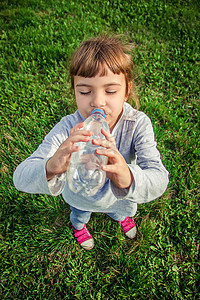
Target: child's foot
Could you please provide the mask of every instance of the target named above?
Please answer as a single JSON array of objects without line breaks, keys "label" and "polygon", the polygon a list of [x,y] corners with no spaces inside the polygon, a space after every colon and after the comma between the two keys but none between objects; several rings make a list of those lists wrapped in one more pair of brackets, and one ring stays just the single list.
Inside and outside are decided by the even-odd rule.
[{"label": "child's foot", "polygon": [[118,221],[118,223],[120,223],[124,232],[128,238],[133,239],[136,235],[137,231],[136,226],[132,219],[128,217],[126,217],[125,220],[121,221]]},{"label": "child's foot", "polygon": [[72,226],[74,232],[74,236],[75,236],[78,242],[84,249],[89,250],[93,248],[94,246],[94,241],[91,235],[86,227],[86,225],[84,225],[84,226],[81,230],[77,230],[76,228]]}]

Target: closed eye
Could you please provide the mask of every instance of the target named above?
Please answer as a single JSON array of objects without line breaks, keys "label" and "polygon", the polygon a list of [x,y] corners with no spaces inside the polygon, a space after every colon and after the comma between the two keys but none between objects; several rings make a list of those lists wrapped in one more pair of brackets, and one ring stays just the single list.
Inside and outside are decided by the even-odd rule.
[{"label": "closed eye", "polygon": [[80,94],[83,95],[87,95],[91,93],[91,91],[86,92],[80,91]]},{"label": "closed eye", "polygon": [[106,91],[107,94],[112,94],[116,93],[116,91]]}]

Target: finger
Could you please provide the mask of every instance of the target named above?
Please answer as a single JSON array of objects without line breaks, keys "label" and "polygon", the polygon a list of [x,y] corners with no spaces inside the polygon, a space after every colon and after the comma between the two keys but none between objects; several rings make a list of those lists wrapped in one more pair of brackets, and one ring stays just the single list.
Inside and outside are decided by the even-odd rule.
[{"label": "finger", "polygon": [[106,137],[107,140],[111,142],[115,145],[116,145],[115,140],[111,133],[107,131],[103,128],[101,130],[102,134]]},{"label": "finger", "polygon": [[91,137],[92,135],[92,131],[80,129],[79,131],[78,128],[79,127],[74,127],[70,132],[70,134],[68,138],[73,139],[82,136],[86,136]]},{"label": "finger", "polygon": [[90,140],[91,134],[85,133],[80,132],[82,133],[79,134],[71,135],[68,139],[67,141],[73,143],[84,142],[88,142]]},{"label": "finger", "polygon": [[72,147],[76,147],[78,145],[73,145],[80,142],[89,142],[89,141],[91,137],[90,133],[89,136],[87,131],[85,135],[84,132],[79,132],[77,131],[76,133],[70,134],[68,138],[61,144],[60,148],[64,150],[65,149],[66,149],[65,152],[68,148],[70,153],[72,148]]},{"label": "finger", "polygon": [[72,129],[71,128],[70,135],[74,135],[78,134],[91,136],[92,135],[92,131],[88,131],[90,130],[83,129],[86,125],[86,123],[84,122],[76,124]]},{"label": "finger", "polygon": [[68,137],[81,136],[87,136],[91,137],[92,135],[92,131],[84,130],[78,130],[69,134],[71,135]]},{"label": "finger", "polygon": [[117,158],[119,154],[119,152],[113,149],[104,149],[98,148],[95,150],[96,154],[101,155],[107,156],[109,158]]},{"label": "finger", "polygon": [[81,147],[80,146],[76,146],[74,143],[71,148],[71,153],[79,151]]},{"label": "finger", "polygon": [[104,139],[93,139],[92,141],[94,145],[96,145],[109,149],[116,149],[116,145],[112,142]]},{"label": "finger", "polygon": [[73,145],[69,148],[66,148],[64,152],[63,150],[63,157],[65,157],[66,158],[71,156],[73,154],[71,153],[77,152],[81,149],[79,148],[81,147]]},{"label": "finger", "polygon": [[103,165],[101,166],[102,170],[104,170],[106,172],[113,173],[117,173],[119,168],[119,167],[116,166],[118,165],[113,165],[109,164],[111,165]]},{"label": "finger", "polygon": [[85,122],[81,122],[83,123],[79,123],[74,126],[71,130],[70,133],[72,133],[83,128],[86,124]]},{"label": "finger", "polygon": [[77,129],[78,130],[79,130],[85,126],[87,125],[85,124],[87,123],[84,122],[80,123],[75,126]]}]

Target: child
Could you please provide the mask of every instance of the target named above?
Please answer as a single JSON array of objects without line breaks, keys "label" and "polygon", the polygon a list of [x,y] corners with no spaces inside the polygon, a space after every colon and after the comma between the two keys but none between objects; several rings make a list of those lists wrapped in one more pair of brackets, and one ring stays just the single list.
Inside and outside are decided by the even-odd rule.
[{"label": "child", "polygon": [[[16,168],[13,178],[15,187],[19,190],[29,193],[41,193],[55,196],[62,193],[64,200],[70,205],[71,211],[70,218],[75,236],[78,242],[86,250],[93,249],[94,241],[86,226],[92,212],[99,212],[106,213],[120,224],[125,234],[130,238],[134,238],[136,234],[136,226],[131,218],[136,214],[137,204],[149,202],[161,196],[167,188],[168,182],[168,173],[162,163],[157,149],[152,126],[150,119],[143,113],[133,108],[127,102],[132,90],[132,62],[126,46],[117,38],[102,36],[83,42],[73,56],[70,70],[71,82],[75,95],[78,110],[73,114],[63,117],[59,123],[51,130],[37,150]],[[102,130],[105,139],[93,140],[93,144],[104,147],[96,150],[97,155],[106,155],[109,163],[101,168],[106,171],[107,178],[104,186],[96,195],[85,198],[69,190],[66,175],[72,153],[79,150],[77,142],[88,142],[92,133],[83,129],[85,120],[96,107],[102,109],[105,113],[110,132]]]}]

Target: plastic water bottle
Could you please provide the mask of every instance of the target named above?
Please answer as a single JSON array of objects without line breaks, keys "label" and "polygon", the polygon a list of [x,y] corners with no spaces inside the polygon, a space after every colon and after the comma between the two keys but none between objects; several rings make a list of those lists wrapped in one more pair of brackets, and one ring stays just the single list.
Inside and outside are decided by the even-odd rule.
[{"label": "plastic water bottle", "polygon": [[88,142],[80,142],[75,145],[80,146],[80,150],[76,152],[72,153],[70,164],[68,168],[67,175],[68,185],[71,190],[75,193],[81,193],[82,196],[92,196],[96,194],[98,190],[102,188],[105,182],[106,176],[106,172],[101,169],[101,165],[107,164],[108,158],[103,155],[97,155],[94,150],[98,147],[103,148],[92,144],[92,139],[105,139],[105,136],[101,133],[101,129],[103,128],[108,131],[110,131],[107,123],[105,119],[105,115],[104,111],[99,109],[95,109],[91,114],[85,121],[86,124],[83,129],[86,130],[92,131],[93,134]]}]

